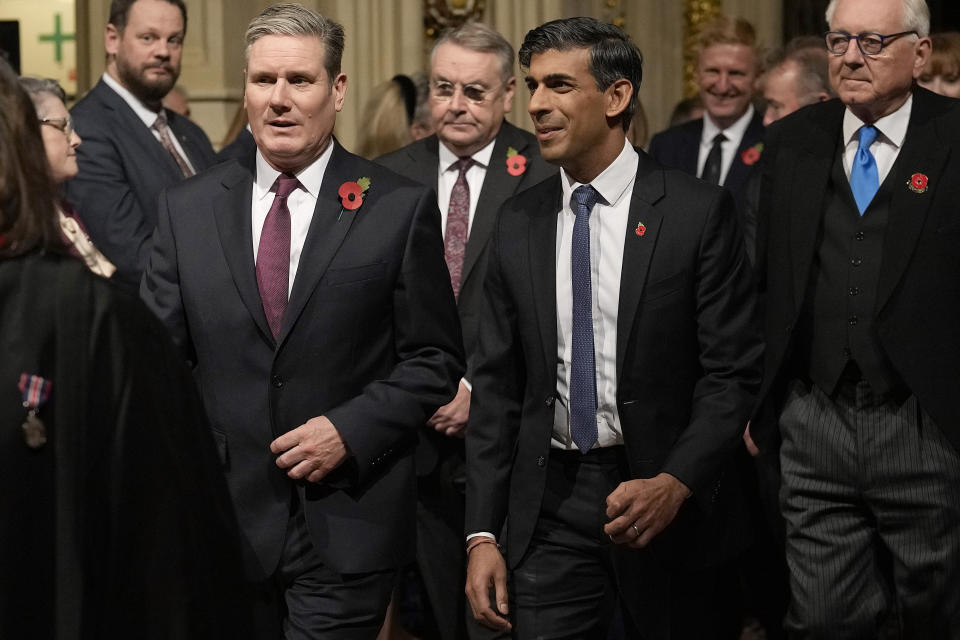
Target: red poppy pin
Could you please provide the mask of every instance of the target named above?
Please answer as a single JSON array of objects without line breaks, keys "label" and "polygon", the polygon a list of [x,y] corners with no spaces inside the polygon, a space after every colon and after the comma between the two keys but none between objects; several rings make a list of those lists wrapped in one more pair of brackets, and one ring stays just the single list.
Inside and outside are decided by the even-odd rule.
[{"label": "red poppy pin", "polygon": [[910,190],[918,194],[921,194],[926,192],[928,188],[928,178],[925,174],[919,173],[915,173],[911,177],[907,184]]},{"label": "red poppy pin", "polygon": [[754,165],[760,158],[764,147],[763,143],[757,143],[757,144],[744,150],[741,154],[741,160],[745,165],[750,166]]},{"label": "red poppy pin", "polygon": [[635,234],[639,237],[641,237],[645,234],[646,230],[645,226],[642,222],[638,222],[638,224],[635,230]]},{"label": "red poppy pin", "polygon": [[364,198],[371,185],[371,181],[369,177],[362,177],[355,181],[348,181],[344,183],[339,187],[338,194],[341,200],[342,207],[338,219],[338,222],[344,210],[354,211],[360,208]]},{"label": "red poppy pin", "polygon": [[517,150],[512,147],[508,147],[506,160],[507,170],[511,176],[520,176],[524,174],[526,170],[526,164],[527,160],[525,156],[519,154]]}]

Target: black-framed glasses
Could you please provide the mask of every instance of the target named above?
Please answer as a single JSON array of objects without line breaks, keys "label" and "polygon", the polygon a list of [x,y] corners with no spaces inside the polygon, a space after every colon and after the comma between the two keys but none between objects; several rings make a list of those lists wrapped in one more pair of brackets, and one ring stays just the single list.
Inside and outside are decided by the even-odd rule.
[{"label": "black-framed glasses", "polygon": [[851,40],[856,40],[860,52],[866,56],[874,56],[880,54],[884,47],[897,38],[906,35],[920,35],[914,30],[910,30],[893,34],[884,35],[875,33],[866,32],[854,35],[841,31],[833,31],[825,34],[826,49],[833,55],[842,55],[846,53]]},{"label": "black-framed glasses", "polygon": [[457,87],[460,87],[462,94],[466,100],[474,104],[481,104],[496,93],[496,89],[492,90],[478,84],[459,85],[443,80],[436,80],[431,83],[431,96],[440,101],[448,101],[453,97],[456,91]]},{"label": "black-framed glasses", "polygon": [[49,125],[61,131],[64,135],[69,137],[74,132],[74,120],[70,116],[63,118],[43,118],[39,119],[39,123]]}]

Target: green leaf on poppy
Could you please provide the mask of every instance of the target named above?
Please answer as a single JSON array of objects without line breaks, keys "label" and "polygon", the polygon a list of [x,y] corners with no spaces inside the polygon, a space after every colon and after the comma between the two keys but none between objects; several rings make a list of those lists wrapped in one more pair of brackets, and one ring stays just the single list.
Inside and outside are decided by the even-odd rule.
[{"label": "green leaf on poppy", "polygon": [[357,183],[361,188],[364,193],[368,190],[371,184],[371,179],[368,177],[362,177],[357,180]]}]

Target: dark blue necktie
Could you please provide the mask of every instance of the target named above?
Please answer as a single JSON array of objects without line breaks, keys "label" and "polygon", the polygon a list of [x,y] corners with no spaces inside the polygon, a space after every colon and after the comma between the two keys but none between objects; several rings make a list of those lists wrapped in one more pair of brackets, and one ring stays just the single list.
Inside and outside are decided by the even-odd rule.
[{"label": "dark blue necktie", "polygon": [[861,216],[863,215],[874,197],[879,187],[878,171],[875,159],[870,150],[870,145],[877,139],[878,131],[874,126],[864,125],[860,128],[858,149],[854,159],[850,177],[850,186]]},{"label": "dark blue necktie", "polygon": [[592,317],[592,299],[589,216],[600,194],[590,185],[583,185],[574,190],[571,208],[576,215],[572,237],[571,263],[572,285],[572,356],[569,394],[571,435],[574,442],[583,454],[590,450],[598,438],[596,419],[597,398],[595,368],[594,333]]}]

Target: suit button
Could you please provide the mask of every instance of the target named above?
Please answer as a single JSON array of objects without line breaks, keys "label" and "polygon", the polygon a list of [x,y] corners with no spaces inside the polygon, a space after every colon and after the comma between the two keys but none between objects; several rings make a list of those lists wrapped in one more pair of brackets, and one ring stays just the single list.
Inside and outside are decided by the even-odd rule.
[{"label": "suit button", "polygon": [[860,257],[853,257],[855,258],[851,258],[850,262],[852,266],[857,267],[861,266],[862,262],[862,258]]},{"label": "suit button", "polygon": [[545,464],[545,457],[540,455],[537,459],[537,463],[538,467],[543,467]]},{"label": "suit button", "polygon": [[851,296],[855,296],[859,295],[860,291],[858,287],[851,287],[849,290],[849,295]]},{"label": "suit button", "polygon": [[842,352],[844,357],[848,359],[852,356],[852,352],[850,348],[849,347],[845,347]]},{"label": "suit button", "polygon": [[548,407],[552,407],[554,403],[554,396],[550,396],[545,399],[545,405]]},{"label": "suit button", "polygon": [[786,334],[790,334],[792,332],[793,326],[792,324],[789,324],[785,326],[784,331]]},{"label": "suit button", "polygon": [[863,241],[865,236],[864,232],[860,231],[862,232],[857,232],[855,235],[855,239],[858,241]]},{"label": "suit button", "polygon": [[279,389],[283,387],[284,383],[283,379],[279,376],[274,375],[271,379],[272,386]]},{"label": "suit button", "polygon": [[851,326],[856,326],[858,322],[858,317],[855,315],[851,315],[848,320],[848,324]]}]

